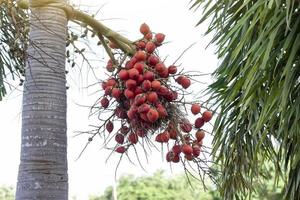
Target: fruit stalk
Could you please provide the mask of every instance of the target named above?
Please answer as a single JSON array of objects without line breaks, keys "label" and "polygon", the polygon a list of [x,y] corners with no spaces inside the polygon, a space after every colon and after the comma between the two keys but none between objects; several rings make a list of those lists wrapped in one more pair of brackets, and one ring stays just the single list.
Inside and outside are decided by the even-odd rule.
[{"label": "fruit stalk", "polygon": [[[74,21],[79,21],[90,26],[96,33],[102,35],[111,41],[118,45],[123,52],[129,55],[133,55],[135,52],[135,46],[134,46],[132,41],[112,30],[100,22],[95,19],[91,16],[81,11],[76,9],[72,6],[66,3],[59,3],[54,0],[52,1],[47,1],[47,6],[53,7],[57,7],[63,9],[66,13],[67,15],[69,20]],[[28,9],[29,7],[29,1],[27,0],[20,0],[17,2],[19,7],[23,9]],[[40,5],[34,5],[34,7],[39,7],[45,6],[43,0]]]}]

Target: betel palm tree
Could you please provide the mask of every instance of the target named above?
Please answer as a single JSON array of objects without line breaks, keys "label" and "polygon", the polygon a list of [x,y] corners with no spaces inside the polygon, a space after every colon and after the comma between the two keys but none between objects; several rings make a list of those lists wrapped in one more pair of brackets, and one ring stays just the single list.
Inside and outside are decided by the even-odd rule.
[{"label": "betel palm tree", "polygon": [[[68,199],[67,149],[66,122],[66,98],[65,57],[67,25],[67,19],[66,14],[63,9],[48,6],[40,0],[31,0],[29,45],[27,53],[25,81],[23,96],[21,154],[16,195],[16,199]],[[60,0],[63,4],[64,0]]]},{"label": "betel palm tree", "polygon": [[300,98],[300,2],[293,0],[241,0],[235,1],[225,0],[195,0],[192,7],[203,6],[204,10],[202,19],[199,23],[209,20],[210,24],[207,32],[214,35],[212,41],[217,47],[217,53],[222,62],[214,73],[215,80],[208,90],[212,93],[211,103],[215,103],[219,113],[215,124],[213,150],[215,160],[221,164],[222,175],[220,179],[220,191],[224,199],[241,199],[248,198],[255,185],[268,174],[266,163],[274,163],[277,178],[284,177],[285,183],[282,199],[291,200],[291,199],[300,200],[300,194]]},{"label": "betel palm tree", "polygon": [[[67,16],[74,21],[81,21],[89,25],[100,39],[104,47],[108,50],[104,37],[119,45],[121,49],[129,54],[133,52],[132,42],[106,27],[88,15],[77,10],[67,4],[65,0],[31,0],[29,3],[26,1],[19,1],[18,5],[23,8],[30,8],[30,24],[29,45],[27,53],[25,71],[25,80],[23,96],[22,126],[21,154],[16,195],[16,199],[68,199],[67,149],[66,124],[66,96],[65,57],[67,29]],[[0,93],[0,97],[5,95],[3,76],[5,78],[4,69],[9,69],[13,75],[19,68],[23,72],[22,62],[23,57],[19,58],[11,56],[11,61],[4,56],[10,55],[7,51],[0,53],[0,61],[7,61],[5,64],[0,66],[0,89],[4,92]],[[4,44],[10,47],[10,42],[17,38],[17,30],[19,23],[13,24],[9,22],[14,22],[14,17],[8,17],[3,20],[10,29],[10,33],[4,27],[0,27],[3,32]],[[0,10],[7,12],[10,8],[15,9],[15,2],[9,0]],[[0,5],[3,6],[3,2],[1,0]],[[21,13],[14,13],[18,16]],[[111,52],[107,51],[111,57]],[[18,29],[20,32],[25,30]]]}]

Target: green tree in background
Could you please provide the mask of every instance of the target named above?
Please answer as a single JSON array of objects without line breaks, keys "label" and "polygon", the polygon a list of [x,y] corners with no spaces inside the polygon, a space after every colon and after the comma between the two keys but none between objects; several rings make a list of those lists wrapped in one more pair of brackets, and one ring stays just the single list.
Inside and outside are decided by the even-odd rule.
[{"label": "green tree in background", "polygon": [[[117,189],[117,194],[118,200],[131,200],[135,199],[144,200],[205,200],[213,200],[212,195],[204,191],[201,183],[191,179],[193,188],[191,188],[187,179],[184,175],[168,178],[164,175],[163,171],[157,171],[153,176],[135,177],[132,175],[123,176],[119,179]],[[91,197],[90,200],[111,200],[112,196],[113,188],[109,186],[101,197]]]},{"label": "green tree in background", "polygon": [[300,82],[300,0],[240,0],[236,1],[226,0],[209,1],[195,0],[192,8],[204,7],[204,11],[200,23],[206,20],[210,22],[207,34],[213,34],[212,42],[217,48],[217,54],[222,62],[214,73],[215,82],[210,85],[209,90],[212,94],[211,103],[215,104],[219,114],[214,127],[213,153],[216,162],[220,164],[222,173],[220,191],[224,199],[244,199],[255,189],[257,180],[267,172],[266,161],[271,160],[275,167],[276,177],[283,176],[286,180],[284,191],[284,199],[289,200],[293,199],[300,200]]},{"label": "green tree in background", "polygon": [[[185,174],[179,175],[175,175],[171,177],[166,176],[163,171],[158,171],[151,176],[135,177],[132,175],[127,175],[123,176],[119,179],[119,183],[117,187],[118,197],[119,200],[137,200],[135,199],[144,200],[166,200],[170,199],[175,200],[221,200],[220,194],[218,192],[207,180],[206,182],[207,190],[203,190],[202,185],[194,179],[190,179],[193,188],[191,188],[190,184],[186,178]],[[274,187],[274,170],[271,166],[269,169],[269,175],[265,179],[261,179],[262,184],[253,183],[256,191],[251,198],[251,200],[282,200],[281,193],[280,195],[283,185],[283,181],[281,180],[278,187]],[[0,189],[0,200],[11,200],[15,199],[14,192],[14,188],[5,186],[1,186]],[[109,186],[101,196],[91,195],[89,199],[92,200],[113,200],[113,187]],[[75,196],[71,199],[77,199]]]},{"label": "green tree in background", "polygon": [[[188,181],[185,174],[180,175],[176,175],[172,177],[166,177],[162,171],[157,171],[153,176],[135,177],[132,175],[123,176],[119,179],[117,189],[117,199],[120,200],[168,200],[221,200],[220,195],[213,185],[206,181],[207,190],[204,190],[202,184],[198,181],[192,178]],[[274,186],[275,171],[270,167],[268,176],[260,180],[261,184],[254,183],[255,192],[251,198],[251,200],[282,200],[281,193],[283,183],[280,179],[279,186]],[[90,200],[113,200],[113,187],[109,186],[105,191],[103,195],[99,196],[91,196]]]},{"label": "green tree in background", "polygon": [[14,191],[13,187],[9,186],[0,186],[0,200],[13,200],[15,199],[14,195],[15,191]]}]

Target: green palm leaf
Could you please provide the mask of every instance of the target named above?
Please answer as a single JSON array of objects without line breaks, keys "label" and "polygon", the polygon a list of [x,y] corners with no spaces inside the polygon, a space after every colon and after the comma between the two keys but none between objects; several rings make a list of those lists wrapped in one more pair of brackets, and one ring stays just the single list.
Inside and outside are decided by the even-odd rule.
[{"label": "green palm leaf", "polygon": [[5,80],[8,78],[11,79],[15,79],[16,76],[21,77],[24,72],[25,51],[28,40],[27,39],[28,31],[27,14],[22,10],[17,7],[14,1],[8,1],[2,2],[1,0],[0,5],[0,67],[0,102],[6,93],[7,84]]},{"label": "green palm leaf", "polygon": [[217,118],[214,131],[213,153],[216,161],[221,163],[223,175],[222,174],[220,191],[225,199],[243,199],[249,197],[253,191],[252,184],[255,180],[260,178],[265,172],[264,167],[256,164],[269,160],[273,161],[278,176],[283,174],[286,179],[286,184],[284,190],[285,199],[300,199],[300,152],[299,148],[300,140],[300,45],[300,8],[299,1],[287,0],[272,0],[268,1],[260,0],[250,0],[238,1],[226,0],[208,1],[194,0],[191,8],[204,7],[204,12],[199,24],[210,19],[210,25],[206,34],[214,34],[212,41],[217,47],[217,55],[223,61],[214,73],[215,82],[210,85],[209,90],[212,95],[211,101],[216,104],[216,109],[220,110],[220,114]]}]

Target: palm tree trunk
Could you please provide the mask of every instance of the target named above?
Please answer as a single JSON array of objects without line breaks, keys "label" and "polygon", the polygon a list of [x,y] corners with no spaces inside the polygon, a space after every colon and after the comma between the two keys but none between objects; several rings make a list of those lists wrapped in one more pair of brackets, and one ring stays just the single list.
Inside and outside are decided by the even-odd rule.
[{"label": "palm tree trunk", "polygon": [[66,121],[66,105],[65,52],[65,45],[67,22],[66,15],[62,9],[44,6],[46,7],[34,8],[31,10],[30,27],[30,43],[28,51],[28,57],[26,65],[26,74],[23,97],[22,126],[21,152],[16,197],[17,200],[32,200],[36,199],[49,200],[53,199],[58,200],[68,200],[67,150]]}]

